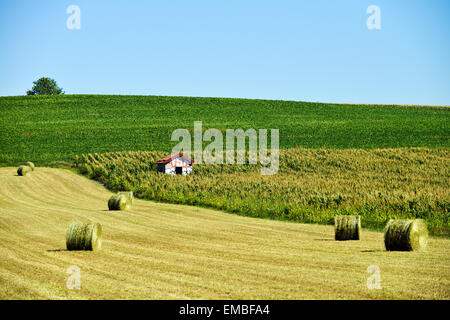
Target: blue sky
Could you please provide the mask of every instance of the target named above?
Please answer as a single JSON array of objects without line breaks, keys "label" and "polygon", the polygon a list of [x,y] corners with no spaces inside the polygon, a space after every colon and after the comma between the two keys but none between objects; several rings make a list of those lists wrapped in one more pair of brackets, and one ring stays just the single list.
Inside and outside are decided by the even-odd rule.
[{"label": "blue sky", "polygon": [[[22,95],[31,87],[33,81],[43,76],[53,77],[68,94],[124,94],[253,98],[352,103],[423,104],[450,105],[450,1],[400,0],[285,1],[215,0],[200,1],[74,0],[67,1],[41,0],[2,0],[0,4],[0,96]],[[66,26],[67,15],[66,10],[69,5],[78,5],[81,10],[81,30],[69,30]],[[365,12],[369,5],[377,5],[381,11],[381,30],[369,30],[365,24],[369,15]]]}]

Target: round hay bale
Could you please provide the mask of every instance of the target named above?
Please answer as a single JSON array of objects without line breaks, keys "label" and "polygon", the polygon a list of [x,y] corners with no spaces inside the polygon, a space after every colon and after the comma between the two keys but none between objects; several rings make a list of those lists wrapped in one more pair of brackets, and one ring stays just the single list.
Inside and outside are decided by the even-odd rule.
[{"label": "round hay bale", "polygon": [[129,200],[127,196],[123,195],[115,194],[117,195],[112,195],[108,201],[108,206],[109,210],[128,210],[131,206],[130,200]]},{"label": "round hay bale", "polygon": [[132,191],[124,191],[116,193],[119,195],[123,195],[127,197],[129,199],[130,205],[132,205],[134,200],[134,196]]},{"label": "round hay bale", "polygon": [[127,210],[131,208],[131,202],[129,198],[127,196],[123,195],[118,195],[118,197],[116,203],[116,208],[119,208],[116,210]]},{"label": "round hay bale", "polygon": [[28,166],[32,169],[33,172],[35,170],[35,166],[34,163],[30,162],[26,162],[21,165]]},{"label": "round hay bale", "polygon": [[92,251],[101,249],[101,244],[102,228],[99,223],[82,223],[74,221],[70,225],[67,231],[66,236],[66,246],[68,250],[90,250]]},{"label": "round hay bale", "polygon": [[23,165],[22,165],[18,168],[17,173],[20,176],[26,176],[26,175],[31,173],[32,171],[31,167]]},{"label": "round hay bale", "polygon": [[428,232],[426,224],[422,219],[408,220],[395,220],[391,219],[386,226],[384,239],[386,250],[391,251],[408,251],[425,249],[428,239]]},{"label": "round hay bale", "polygon": [[335,240],[341,241],[346,240],[360,240],[361,225],[361,221],[360,216],[351,216],[345,215],[347,216],[335,216]]},{"label": "round hay bale", "polygon": [[108,202],[108,206],[109,210],[116,210],[116,203],[118,196],[119,195],[113,195],[109,198]]}]

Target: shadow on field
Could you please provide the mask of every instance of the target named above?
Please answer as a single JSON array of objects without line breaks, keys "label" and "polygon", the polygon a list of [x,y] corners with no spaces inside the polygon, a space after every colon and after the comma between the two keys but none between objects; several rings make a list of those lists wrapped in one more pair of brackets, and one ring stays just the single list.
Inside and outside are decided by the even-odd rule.
[{"label": "shadow on field", "polygon": [[60,252],[69,251],[66,249],[52,249],[48,250],[45,251],[49,252]]},{"label": "shadow on field", "polygon": [[385,252],[385,250],[363,250],[359,252],[364,253],[368,253],[381,252]]}]

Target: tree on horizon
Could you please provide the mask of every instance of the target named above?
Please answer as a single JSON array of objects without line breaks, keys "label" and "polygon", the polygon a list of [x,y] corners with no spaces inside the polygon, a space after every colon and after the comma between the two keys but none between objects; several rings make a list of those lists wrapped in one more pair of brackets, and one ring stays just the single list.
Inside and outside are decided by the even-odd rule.
[{"label": "tree on horizon", "polygon": [[32,89],[27,91],[27,95],[55,95],[64,94],[63,89],[58,87],[58,86],[55,80],[50,78],[44,77],[43,77],[32,83],[34,84],[32,88]]}]

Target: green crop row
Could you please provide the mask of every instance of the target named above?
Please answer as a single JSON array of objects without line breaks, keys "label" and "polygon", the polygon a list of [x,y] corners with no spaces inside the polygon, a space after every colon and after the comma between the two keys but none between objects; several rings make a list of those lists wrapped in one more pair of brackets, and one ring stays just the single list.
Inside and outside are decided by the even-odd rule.
[{"label": "green crop row", "polygon": [[210,207],[248,216],[316,223],[331,224],[335,214],[357,214],[362,216],[364,226],[380,230],[390,218],[423,218],[434,235],[450,236],[449,212],[450,206],[449,169],[449,149],[407,148],[362,150],[358,149],[313,149],[295,148],[280,151],[280,169],[276,175],[264,176],[259,173],[260,165],[218,165],[194,164],[193,173],[187,176],[173,176],[156,172],[155,161],[166,154],[159,152],[116,152],[100,154],[96,153],[74,158],[75,166],[84,174],[103,183],[111,190],[133,190],[137,197],[153,200]]},{"label": "green crop row", "polygon": [[169,152],[177,142],[171,141],[171,133],[178,128],[193,129],[194,121],[203,121],[203,129],[216,128],[223,132],[227,129],[280,129],[280,148],[304,147],[309,148],[354,148],[443,147],[450,147],[449,131],[450,115],[449,108],[351,105],[282,101],[237,99],[141,96],[63,95],[59,96],[38,96],[0,97],[0,165],[16,165],[23,161],[32,161],[39,165],[50,165],[69,161],[75,154],[136,150],[149,150]]}]

